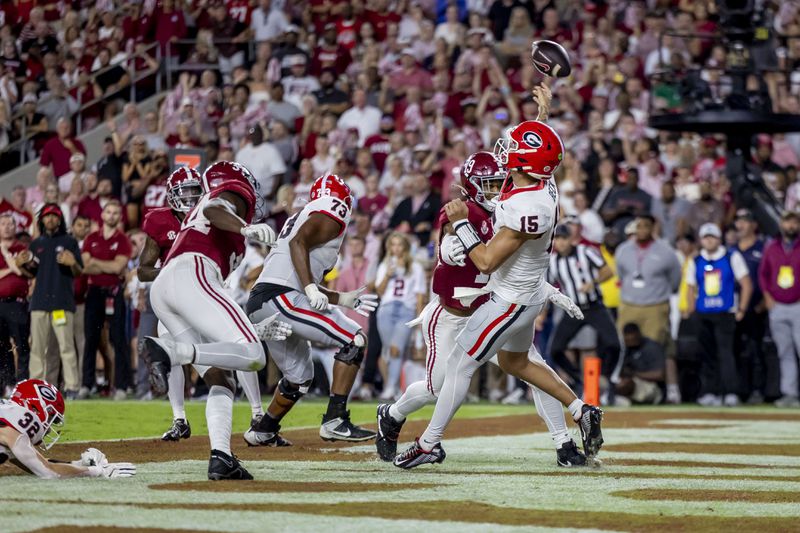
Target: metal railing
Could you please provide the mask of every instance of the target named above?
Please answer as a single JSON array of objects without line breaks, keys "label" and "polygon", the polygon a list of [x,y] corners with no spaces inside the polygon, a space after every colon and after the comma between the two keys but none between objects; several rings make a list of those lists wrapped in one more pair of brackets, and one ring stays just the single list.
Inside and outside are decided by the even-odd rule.
[{"label": "metal railing", "polygon": [[[162,85],[161,54],[159,43],[151,43],[140,52],[136,52],[130,55],[125,61],[129,65],[118,64],[110,65],[90,74],[89,84],[93,84],[98,76],[121,66],[131,78],[128,87],[120,89],[115,95],[118,95],[127,89],[129,93],[129,102],[136,102],[136,93],[139,83],[155,75],[156,92],[161,92]],[[19,138],[5,147],[4,152],[20,151],[20,166],[28,161],[28,144],[37,133],[30,133],[27,129],[25,120],[21,120],[22,127]],[[79,90],[77,96],[78,109],[69,116],[75,119],[75,129],[77,136],[83,132],[83,115],[86,110],[102,102],[109,100],[108,95],[102,95],[86,102],[82,101],[82,91]],[[158,64],[157,66],[136,71],[136,61],[145,57],[153,58]],[[21,109],[10,118],[9,122],[13,124],[17,119],[23,119],[25,111]],[[54,95],[48,95],[36,102],[38,107],[55,99]],[[75,84],[66,88],[67,93],[79,85]],[[149,52],[155,51],[154,55]]]},{"label": "metal railing", "polygon": [[[176,57],[183,57],[187,46],[197,46],[198,39],[179,39],[175,41],[170,41],[166,43],[166,49],[164,55],[165,59],[164,63],[165,71],[166,89],[171,91],[176,72],[201,72],[206,70],[221,71],[219,62],[215,63],[187,63],[183,60],[178,64],[174,64],[170,59],[173,55],[173,51],[177,52]],[[210,44],[217,45],[224,45],[229,44],[242,45],[246,47],[245,65],[248,59],[255,57],[255,52],[256,42],[251,39],[245,42],[237,42],[232,39],[213,39]]]}]

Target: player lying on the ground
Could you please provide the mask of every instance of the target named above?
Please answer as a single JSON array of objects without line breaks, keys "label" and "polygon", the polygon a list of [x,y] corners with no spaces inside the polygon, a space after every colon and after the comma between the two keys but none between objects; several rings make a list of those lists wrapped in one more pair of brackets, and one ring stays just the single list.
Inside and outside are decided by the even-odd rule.
[{"label": "player lying on the ground", "polygon": [[446,458],[441,442],[444,431],[466,397],[471,379],[475,371],[496,353],[501,368],[553,396],[567,407],[580,428],[587,458],[594,458],[603,443],[601,430],[602,410],[581,401],[540,357],[530,360],[535,319],[545,304],[548,294],[544,289],[558,212],[558,191],[552,178],[563,157],[563,144],[555,131],[539,121],[527,121],[507,131],[496,152],[510,172],[504,183],[495,211],[494,236],[488,244],[483,244],[476,229],[468,220],[469,210],[462,200],[451,201],[444,207],[449,221],[471,260],[482,273],[492,275],[484,291],[491,291],[489,299],[473,313],[456,339],[456,345],[448,357],[444,381],[428,428],[412,446],[395,458],[394,465],[403,468],[411,468],[427,463],[440,463]]},{"label": "player lying on the ground", "polygon": [[370,294],[361,294],[363,290],[341,293],[320,287],[325,273],[334,267],[351,216],[352,198],[350,188],[336,175],[323,175],[315,181],[310,192],[310,201],[300,212],[287,219],[272,252],[266,257],[264,267],[250,295],[246,308],[249,317],[255,323],[277,312],[292,326],[292,336],[284,341],[267,341],[270,354],[283,375],[264,417],[245,434],[245,439],[250,445],[285,446],[291,444],[279,435],[280,421],[307,391],[315,374],[309,342],[336,349],[329,403],[320,428],[320,436],[325,440],[364,441],[375,437],[375,432],[351,424],[346,402],[364,355],[366,338],[359,325],[334,306],[351,308],[366,316],[377,308],[377,296]]},{"label": "player lying on the ground", "polygon": [[[432,289],[436,296],[426,307],[419,318],[427,350],[426,359],[426,379],[410,384],[399,400],[393,404],[380,404],[377,409],[378,433],[376,444],[378,455],[385,461],[394,461],[399,433],[407,416],[429,403],[435,402],[443,384],[448,356],[455,345],[457,335],[465,328],[472,313],[489,298],[486,294],[465,305],[454,296],[455,287],[483,288],[489,280],[489,276],[481,273],[470,259],[466,257],[464,249],[452,231],[443,207],[439,216],[439,227],[443,228],[438,261],[433,273]],[[461,185],[468,211],[468,220],[477,229],[481,242],[488,242],[493,234],[491,219],[494,208],[493,198],[498,194],[507,174],[495,155],[488,152],[478,152],[468,157],[461,170]],[[568,467],[585,465],[587,459],[578,449],[568,431],[561,403],[536,387],[532,387],[537,411],[547,425],[556,446],[558,466]],[[552,291],[548,300],[564,308],[568,315],[583,318],[580,310],[571,300],[548,284],[545,289]],[[496,356],[490,360],[498,365]]]},{"label": "player lying on the ground", "polygon": [[[202,185],[202,177],[197,170],[186,167],[180,167],[171,173],[166,182],[168,207],[150,209],[145,216],[141,229],[146,235],[145,244],[139,258],[137,273],[140,282],[151,282],[156,279],[181,229],[181,224],[205,192]],[[191,437],[191,428],[185,414],[184,399],[185,373],[177,370],[170,373],[168,396],[173,413],[173,421],[171,426],[162,436],[163,441],[177,441]],[[237,377],[250,403],[254,420],[263,414],[257,373],[238,371]],[[153,313],[143,313],[140,325],[140,339],[157,331],[161,338],[169,334],[161,322],[156,326]],[[149,307],[150,292],[146,291],[139,297],[149,299],[145,304]]]},{"label": "player lying on the ground", "polygon": [[224,281],[242,260],[248,238],[271,245],[276,237],[267,224],[252,224],[252,220],[263,217],[263,202],[257,182],[247,169],[236,163],[221,161],[211,165],[202,176],[205,193],[186,219],[161,271],[152,286],[151,301],[155,314],[169,332],[169,338],[144,337],[141,354],[149,366],[151,388],[156,396],[167,392],[172,366],[192,364],[209,387],[206,411],[211,449],[208,472],[209,479],[253,479],[232,454],[230,445],[234,391],[233,370],[257,371],[265,365],[266,357],[260,340],[265,338],[286,337],[290,328],[270,318],[254,326],[224,289]]},{"label": "player lying on the ground", "polygon": [[90,448],[83,453],[80,460],[67,463],[48,460],[38,452],[36,445],[48,451],[59,438],[59,430],[64,420],[65,405],[60,391],[55,387],[41,380],[30,379],[17,383],[9,399],[0,400],[0,465],[8,461],[21,469],[38,477],[48,479],[79,477],[104,477],[109,478],[130,477],[136,474],[136,466],[130,463],[109,463],[105,455],[95,448]]}]

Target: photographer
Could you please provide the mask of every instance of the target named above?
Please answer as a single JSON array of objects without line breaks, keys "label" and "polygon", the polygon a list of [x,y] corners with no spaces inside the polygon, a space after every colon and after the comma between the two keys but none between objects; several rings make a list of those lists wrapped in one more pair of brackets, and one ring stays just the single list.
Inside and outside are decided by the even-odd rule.
[{"label": "photographer", "polygon": [[58,376],[58,369],[47,368],[46,353],[52,328],[58,343],[63,372],[65,397],[75,398],[79,387],[78,360],[74,342],[73,327],[75,304],[73,281],[84,269],[77,241],[67,233],[63,215],[57,204],[48,203],[43,206],[38,215],[39,237],[30,244],[30,251],[21,253],[17,261],[26,270],[35,274],[35,285],[31,300],[31,347],[30,376],[34,379],[43,379],[48,375]]}]

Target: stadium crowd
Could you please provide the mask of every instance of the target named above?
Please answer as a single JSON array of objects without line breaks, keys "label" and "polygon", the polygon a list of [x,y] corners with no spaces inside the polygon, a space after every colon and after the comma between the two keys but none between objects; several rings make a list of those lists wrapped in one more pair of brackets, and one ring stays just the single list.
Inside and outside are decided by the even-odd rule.
[{"label": "stadium crowd", "polygon": [[[369,328],[369,354],[359,395],[391,397],[425,371],[422,332],[407,330],[399,351],[381,348],[381,337],[398,335],[391,326],[412,318],[429,298],[429,277],[435,262],[439,206],[457,195],[462,161],[475,150],[489,149],[505,127],[538,115],[530,90],[543,79],[530,62],[531,41],[552,38],[570,50],[574,74],[554,82],[549,122],[561,135],[567,150],[558,176],[563,224],[557,231],[559,257],[577,257],[559,275],[561,289],[587,309],[603,306],[611,311],[620,335],[616,343],[587,325],[559,350],[554,364],[580,389],[580,357],[595,354],[620,363],[602,372],[617,388],[605,401],[647,403],[697,401],[706,406],[770,400],[781,406],[799,406],[797,353],[800,349],[799,181],[800,134],[759,136],[751,156],[773,194],[786,209],[776,241],[761,235],[752,212],[736,209],[725,170],[725,137],[658,132],[647,127],[650,114],[677,111],[689,105],[677,80],[694,68],[708,84],[710,100],[722,101],[728,94],[719,69],[728,60],[725,49],[694,33],[717,30],[717,9],[714,0],[637,1],[513,0],[367,0],[140,2],[99,1],[95,3],[2,3],[0,25],[5,71],[0,83],[0,148],[22,135],[23,127],[36,134],[24,149],[38,153],[40,165],[35,184],[17,187],[0,204],[0,385],[8,386],[30,374],[63,384],[69,398],[100,394],[147,396],[146,376],[136,358],[137,327],[149,312],[146,289],[134,276],[144,237],[138,228],[147,210],[165,205],[170,148],[202,148],[208,161],[234,160],[247,166],[259,180],[276,231],[307,199],[311,182],[322,173],[335,172],[347,182],[358,201],[340,263],[326,280],[341,291],[373,285],[383,302],[373,319],[351,315]],[[766,2],[763,8],[764,23],[781,67],[797,67],[800,59],[800,26],[798,2]],[[128,99],[132,73],[157,64],[156,57],[131,56],[153,42],[159,43],[159,58],[175,72],[174,84],[155,110],[143,113]],[[748,80],[750,105],[791,113],[800,113],[798,79],[775,72]],[[110,132],[99,161],[86,161],[86,149],[73,133],[78,103],[104,94],[105,102],[79,112],[85,124],[106,122]],[[476,377],[473,394],[494,401],[520,402],[527,390],[489,368]],[[253,245],[229,286],[243,305],[267,251]],[[34,290],[19,265],[27,247],[41,260]],[[537,342],[545,355],[560,315],[542,316]],[[81,252],[95,267],[72,284],[69,271]],[[47,301],[36,295],[47,282],[66,292]],[[407,277],[402,294],[386,288],[389,278]],[[114,252],[95,252],[91,243],[112,241]],[[278,381],[273,368],[261,383],[268,392]],[[57,236],[65,242],[35,243]]]}]

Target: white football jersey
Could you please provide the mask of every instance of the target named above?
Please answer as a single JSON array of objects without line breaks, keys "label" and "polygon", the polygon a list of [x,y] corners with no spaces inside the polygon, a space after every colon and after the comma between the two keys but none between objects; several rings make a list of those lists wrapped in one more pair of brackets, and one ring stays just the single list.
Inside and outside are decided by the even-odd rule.
[{"label": "white football jersey", "polygon": [[[9,400],[0,400],[0,423],[6,426],[11,427],[22,433],[27,434],[33,444],[38,444],[44,437],[45,433],[45,429],[38,416],[28,409],[16,403]],[[10,452],[0,449],[0,452],[10,456]]]},{"label": "white football jersey", "polygon": [[503,227],[520,232],[541,236],[541,238],[528,240],[491,275],[487,288],[509,302],[524,305],[540,305],[546,300],[541,288],[545,282],[550,260],[554,230],[558,220],[558,193],[554,180],[548,180],[533,186],[514,189],[509,193],[502,195],[494,212],[494,227],[495,237]]},{"label": "white football jersey", "polygon": [[302,226],[313,213],[321,213],[341,223],[342,227],[338,236],[324,244],[310,250],[309,255],[312,278],[315,283],[321,283],[325,273],[333,268],[336,264],[341,246],[351,214],[350,210],[343,200],[330,196],[324,196],[306,204],[301,211],[289,218],[284,225],[276,244],[265,260],[264,267],[256,283],[270,283],[290,287],[299,291],[303,290],[293,264],[290,253],[289,244]]}]

